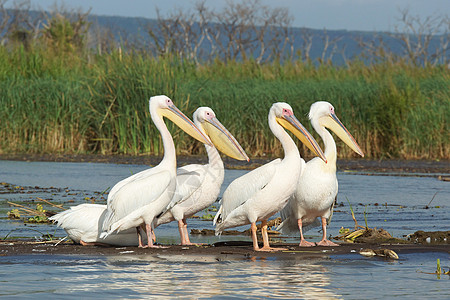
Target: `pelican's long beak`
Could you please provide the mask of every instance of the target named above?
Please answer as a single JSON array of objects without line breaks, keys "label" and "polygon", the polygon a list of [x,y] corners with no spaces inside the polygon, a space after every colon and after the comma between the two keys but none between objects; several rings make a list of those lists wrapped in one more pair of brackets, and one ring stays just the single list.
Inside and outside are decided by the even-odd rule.
[{"label": "pelican's long beak", "polygon": [[364,154],[360,147],[354,138],[334,113],[329,114],[331,115],[321,117],[319,120],[319,123],[333,131],[338,137],[354,151],[358,154],[364,157]]},{"label": "pelican's long beak", "polygon": [[162,109],[161,115],[169,119],[173,122],[185,132],[202,143],[207,144],[213,147],[211,140],[201,132],[195,124],[185,115],[174,105],[170,105],[167,109]]},{"label": "pelican's long beak", "polygon": [[326,164],[327,160],[325,155],[315,139],[313,137],[306,129],[298,120],[294,115],[287,116],[285,114],[282,118],[278,117],[276,119],[279,124],[285,128],[290,131],[305,145],[317,156],[321,158]]},{"label": "pelican's long beak", "polygon": [[220,122],[217,118],[213,117],[204,121],[201,125],[217,149],[228,156],[238,160],[244,160],[248,161],[250,160],[243,149],[234,137]]}]

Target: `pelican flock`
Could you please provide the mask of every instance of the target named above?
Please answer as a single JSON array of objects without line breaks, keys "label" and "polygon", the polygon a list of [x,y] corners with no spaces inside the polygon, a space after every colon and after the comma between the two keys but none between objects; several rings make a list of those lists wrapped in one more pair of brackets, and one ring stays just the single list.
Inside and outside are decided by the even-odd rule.
[{"label": "pelican flock", "polygon": [[243,160],[250,161],[245,152],[236,140],[220,122],[211,108],[207,107],[200,107],[195,112],[193,116],[194,123],[202,132],[202,133],[210,138],[214,146],[205,144],[206,151],[208,156],[208,164],[203,165],[195,164],[186,165],[177,169],[177,190],[173,198],[166,211],[155,219],[155,227],[176,220],[178,224],[181,242],[182,245],[191,245],[188,233],[186,219],[193,216],[196,213],[208,207],[216,201],[219,195],[221,186],[224,179],[224,164],[216,147],[222,152],[227,155],[238,160]]},{"label": "pelican flock", "polygon": [[108,196],[107,203],[107,210],[102,228],[104,232],[101,235],[102,239],[114,232],[119,232],[132,228],[136,228],[139,239],[139,245],[143,247],[140,228],[142,226],[147,233],[148,247],[156,247],[153,243],[153,235],[152,223],[155,217],[162,213],[171,201],[176,191],[176,153],[174,143],[172,137],[163,120],[163,117],[167,117],[184,131],[201,142],[212,145],[210,140],[196,127],[194,123],[179,110],[167,96],[163,95],[152,97],[149,102],[149,109],[152,120],[159,131],[163,142],[164,154],[162,161],[156,166],[150,169],[142,171],[123,180],[116,184],[111,190]]},{"label": "pelican flock", "polygon": [[[234,180],[225,191],[218,211],[214,220],[216,227],[216,234],[222,233],[224,229],[243,225],[251,224],[253,247],[255,251],[270,251],[282,249],[270,248],[267,230],[267,220],[283,208],[294,191],[299,177],[305,164],[294,141],[283,128],[290,130],[304,143],[313,149],[316,155],[325,160],[324,154],[315,140],[296,118],[290,105],[281,101],[272,105],[268,115],[268,121],[270,129],[277,139],[281,142],[285,155],[283,159],[277,159],[254,170]],[[257,237],[257,228],[255,224],[261,220],[261,230],[263,241],[263,247],[259,248]]]},{"label": "pelican flock", "polygon": [[[164,157],[158,165],[119,181],[110,191],[106,205],[94,204],[77,205],[50,218],[67,232],[72,240],[83,245],[96,244],[148,247],[161,247],[154,244],[155,238],[154,227],[177,220],[181,245],[192,245],[187,229],[187,219],[217,201],[224,178],[224,165],[219,152],[235,159],[249,161],[247,154],[230,132],[222,125],[210,107],[198,107],[193,116],[193,122],[180,111],[166,95],[150,97],[149,109],[152,120],[159,132],[163,141]],[[296,118],[290,105],[283,102],[274,103],[269,111],[268,120],[269,128],[282,145],[285,158],[278,158],[235,179],[225,190],[213,223],[216,235],[220,235],[225,229],[250,224],[253,246],[255,251],[274,251],[283,249],[270,247],[266,222],[279,211],[283,222],[276,228],[287,234],[300,232],[300,246],[314,246],[315,244],[304,239],[303,232],[314,226],[322,225],[323,237],[316,245],[333,246],[338,245],[326,239],[326,227],[331,218],[334,203],[338,189],[336,174],[337,151],[333,137],[327,129],[331,130],[353,150],[360,155],[365,156],[356,141],[337,117],[331,103],[320,101],[311,105],[309,116],[312,126],[324,142],[324,153],[313,137]],[[204,144],[209,161],[206,165],[192,164],[177,168],[175,148],[172,137],[162,118],[168,118],[188,134]],[[295,143],[285,129],[291,132],[317,156],[307,163],[302,159]],[[263,246],[258,245],[256,222],[261,222]]]},{"label": "pelican flock", "polygon": [[[111,190],[108,195],[106,210],[100,213],[101,207],[91,207],[97,211],[98,220],[96,228],[92,227],[93,232],[103,231],[93,242],[98,242],[100,238],[107,242],[108,236],[115,232],[119,233],[134,228],[137,235],[139,247],[144,247],[143,242],[142,231],[146,232],[147,247],[157,247],[153,244],[152,229],[152,222],[155,217],[163,212],[172,199],[176,189],[176,156],[174,143],[172,137],[163,120],[164,117],[168,118],[184,131],[204,144],[212,145],[210,140],[198,129],[194,123],[177,108],[169,97],[161,95],[152,97],[149,101],[149,109],[152,120],[161,135],[164,151],[163,160],[156,166],[133,175],[117,183]],[[76,212],[71,215],[63,213],[52,217],[59,225],[74,232],[73,226],[77,226],[73,222],[74,216],[86,211],[86,206],[72,210]],[[85,244],[90,241],[82,240]],[[122,237],[113,237],[114,240]],[[65,225],[63,220],[67,220]]]},{"label": "pelican flock", "polygon": [[[332,131],[354,151],[363,157],[364,155],[361,149],[353,137],[337,117],[334,108],[330,103],[323,101],[312,103],[309,114],[309,118],[313,127],[322,139],[324,143],[326,161],[316,158],[311,160],[304,166],[304,170],[299,178],[296,189],[287,205],[283,209],[281,212],[282,223],[276,228],[286,234],[291,234],[296,232],[300,232],[300,246],[306,247],[315,245],[315,244],[304,239],[303,232],[317,225],[322,225],[323,236],[321,241],[317,245],[324,246],[338,246],[326,238],[326,227],[332,215],[333,207],[338,191],[338,183],[336,175],[336,167],[337,153],[336,144],[331,134],[326,128]],[[318,216],[320,219],[320,223],[316,222]]]}]

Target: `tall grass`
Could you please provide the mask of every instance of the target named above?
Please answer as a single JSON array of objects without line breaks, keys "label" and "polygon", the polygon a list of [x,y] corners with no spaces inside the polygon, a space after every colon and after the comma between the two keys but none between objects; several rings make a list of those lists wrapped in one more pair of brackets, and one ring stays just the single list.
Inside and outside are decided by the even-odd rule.
[{"label": "tall grass", "polygon": [[[416,67],[405,64],[382,64],[366,66],[356,61],[344,68],[323,64],[318,67],[300,62],[285,64],[277,62],[258,66],[253,60],[222,62],[217,60],[212,63],[199,65],[171,56],[154,58],[143,53],[122,53],[118,50],[105,55],[65,56],[40,50],[26,51],[20,48],[12,51],[0,47],[0,153],[68,153],[139,154],[162,155],[161,138],[149,118],[148,100],[151,95],[165,94],[172,98],[177,106],[189,116],[199,106],[210,106],[224,125],[231,131],[251,156],[279,156],[283,151],[267,127],[267,114],[272,102],[283,101],[291,104],[297,117],[313,133],[307,117],[310,104],[319,100],[329,101],[335,106],[337,115],[355,137],[369,158],[450,159],[449,139],[450,83],[449,70],[444,67]],[[176,142],[178,154],[203,154],[203,147],[172,124],[167,122]],[[338,142],[339,157],[346,158],[356,156],[349,148]],[[310,157],[310,152],[301,146],[303,156]]]}]

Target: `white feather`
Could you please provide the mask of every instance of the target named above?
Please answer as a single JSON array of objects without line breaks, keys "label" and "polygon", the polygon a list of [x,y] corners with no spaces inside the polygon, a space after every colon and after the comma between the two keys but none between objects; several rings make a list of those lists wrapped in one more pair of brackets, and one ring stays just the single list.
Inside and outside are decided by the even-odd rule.
[{"label": "white feather", "polygon": [[276,173],[277,167],[281,162],[281,159],[276,159],[252,171],[247,173],[231,182],[225,191],[222,198],[220,207],[214,219],[213,224],[216,224],[218,220],[225,220],[232,211],[246,202],[250,198],[254,196],[264,188],[273,178]]},{"label": "white feather", "polygon": [[[155,96],[150,99],[149,104],[149,110],[153,122],[161,134],[164,150],[164,156],[160,164],[151,169],[140,172],[125,179],[116,184],[112,189],[108,197],[107,208],[107,213],[102,227],[103,232],[100,237],[105,238],[113,232],[120,232],[133,227],[138,227],[144,224],[148,227],[153,223],[155,217],[161,214],[169,204],[176,190],[176,156],[174,143],[172,137],[163,120],[163,116],[169,116],[181,124],[185,124],[192,134],[196,135],[198,139],[206,143],[210,140],[204,136],[193,123],[176,108],[168,97],[164,96]],[[148,239],[149,247],[153,246],[151,239]],[[147,235],[151,234],[149,229]]]},{"label": "white feather", "polygon": [[[323,223],[316,218],[326,218],[328,224],[331,218],[333,207],[338,191],[338,183],[336,175],[336,169],[337,151],[335,142],[329,131],[324,128],[331,125],[330,129],[337,128],[338,135],[356,152],[361,155],[364,155],[354,139],[338,119],[334,112],[334,107],[329,103],[324,101],[320,101],[312,104],[309,115],[311,123],[316,131],[321,137],[324,143],[327,163],[317,158],[312,159],[307,163],[299,179],[296,191],[291,198],[288,204],[281,212],[282,223],[276,228],[286,234],[299,233],[298,220],[302,219],[302,231],[304,232]],[[326,239],[326,227],[323,233],[323,239]]]},{"label": "white feather", "polygon": [[107,205],[93,204],[79,204],[81,205],[74,206],[49,218],[66,231],[68,235],[74,242],[79,243],[82,241],[88,243],[101,243],[120,246],[138,246],[138,238],[136,233],[136,229],[132,229],[124,231],[119,234],[113,234],[107,237],[106,239],[100,238],[101,228],[106,212]]},{"label": "white feather", "polygon": [[[205,145],[208,156],[208,164],[203,165],[193,164],[181,167],[177,169],[177,189],[174,197],[164,213],[155,220],[155,227],[175,220],[178,221],[191,217],[196,213],[208,207],[216,201],[219,194],[224,178],[224,166],[218,150],[213,146]],[[203,123],[209,118],[213,118],[218,122],[212,109],[208,107],[199,107],[193,115],[194,122],[200,130],[203,130]]]},{"label": "white feather", "polygon": [[216,223],[216,234],[220,234],[224,229],[234,227],[266,220],[283,208],[294,191],[301,171],[302,161],[297,147],[291,138],[281,126],[276,119],[286,115],[293,116],[292,109],[287,103],[275,103],[270,110],[268,118],[270,128],[274,134],[281,142],[285,153],[284,160],[277,159],[248,173],[232,182],[224,193],[221,203],[221,208],[219,209],[215,219]]},{"label": "white feather", "polygon": [[175,178],[172,177],[169,171],[163,170],[156,170],[153,174],[149,172],[143,171],[135,175],[133,180],[127,180],[129,181],[114,192],[112,197],[108,197],[108,209],[103,226],[104,231],[112,231],[113,224],[123,218],[133,213],[144,207],[151,209],[153,205],[155,208],[160,206],[160,202],[170,200],[175,192],[176,186]]}]

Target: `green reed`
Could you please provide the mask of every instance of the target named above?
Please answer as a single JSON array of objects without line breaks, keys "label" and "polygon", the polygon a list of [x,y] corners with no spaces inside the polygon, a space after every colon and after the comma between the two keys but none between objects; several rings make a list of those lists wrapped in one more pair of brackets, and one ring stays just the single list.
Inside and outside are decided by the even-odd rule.
[{"label": "green reed", "polygon": [[[313,133],[307,117],[310,104],[319,100],[326,100],[334,105],[338,116],[354,136],[369,158],[450,159],[448,127],[450,106],[450,78],[448,69],[441,67],[416,67],[400,63],[392,64],[386,63],[367,66],[357,61],[344,68],[325,64],[317,66],[301,62],[258,65],[253,60],[223,62],[218,60],[209,64],[197,64],[172,56],[154,58],[144,53],[124,53],[117,51],[107,54],[60,55],[37,49],[29,51],[19,48],[12,51],[0,47],[0,152],[63,153],[142,154],[161,155],[163,150],[160,137],[151,121],[148,109],[148,100],[152,95],[165,94],[172,98],[177,106],[190,117],[197,106],[209,106],[214,109],[219,119],[234,135],[251,156],[279,156],[283,151],[267,127],[267,114],[272,102],[283,101],[290,103],[298,119]],[[178,154],[204,154],[203,146],[185,134],[170,122],[166,122],[176,142]],[[339,157],[345,158],[357,156],[348,148],[338,141]],[[310,151],[301,145],[302,156],[310,157]]]}]

